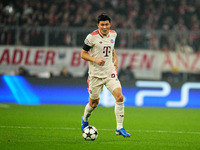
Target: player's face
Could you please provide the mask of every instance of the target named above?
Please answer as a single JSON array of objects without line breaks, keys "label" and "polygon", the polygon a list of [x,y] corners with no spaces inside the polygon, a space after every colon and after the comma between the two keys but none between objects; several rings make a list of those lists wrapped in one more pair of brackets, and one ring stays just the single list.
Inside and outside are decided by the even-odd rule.
[{"label": "player's face", "polygon": [[97,23],[97,25],[101,33],[102,34],[106,36],[109,32],[111,25],[111,23],[107,20],[105,21],[100,21],[98,25]]}]

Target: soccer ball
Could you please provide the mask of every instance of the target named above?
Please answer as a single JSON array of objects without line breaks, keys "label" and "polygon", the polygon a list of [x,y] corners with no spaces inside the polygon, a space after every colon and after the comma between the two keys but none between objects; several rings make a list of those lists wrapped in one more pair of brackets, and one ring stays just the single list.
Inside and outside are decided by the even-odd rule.
[{"label": "soccer ball", "polygon": [[93,126],[88,126],[84,128],[82,134],[83,138],[88,141],[93,141],[98,137],[98,133],[97,129]]}]

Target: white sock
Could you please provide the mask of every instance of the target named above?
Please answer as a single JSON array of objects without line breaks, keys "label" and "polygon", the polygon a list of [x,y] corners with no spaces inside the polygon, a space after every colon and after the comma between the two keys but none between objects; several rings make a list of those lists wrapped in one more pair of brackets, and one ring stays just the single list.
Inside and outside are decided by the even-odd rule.
[{"label": "white sock", "polygon": [[95,108],[93,108],[88,104],[90,103],[88,103],[85,108],[83,118],[84,121],[88,121],[89,118],[91,114],[94,109]]},{"label": "white sock", "polygon": [[124,113],[124,102],[116,102],[115,105],[115,113],[117,125],[117,130],[121,129],[123,127]]}]

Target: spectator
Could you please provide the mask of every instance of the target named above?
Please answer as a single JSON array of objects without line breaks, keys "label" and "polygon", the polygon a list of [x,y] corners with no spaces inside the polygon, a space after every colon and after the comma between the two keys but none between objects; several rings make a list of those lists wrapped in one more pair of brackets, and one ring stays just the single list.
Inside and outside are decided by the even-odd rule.
[{"label": "spectator", "polygon": [[183,18],[179,18],[178,23],[174,25],[174,28],[172,29],[177,30],[186,31],[187,29],[187,28],[184,22]]},{"label": "spectator", "polygon": [[71,78],[74,77],[70,74],[72,73],[69,73],[66,67],[63,67],[60,73],[59,77],[64,78]]},{"label": "spectator", "polygon": [[178,40],[177,44],[176,45],[176,52],[179,53],[186,53],[187,54],[195,52],[194,51],[192,47],[187,44],[185,39],[182,37],[181,36]]},{"label": "spectator", "polygon": [[170,82],[175,82],[175,83],[183,81],[183,73],[179,72],[179,68],[177,67],[173,67],[172,72],[164,72],[162,75],[162,79],[167,81]]},{"label": "spectator", "polygon": [[126,67],[126,68],[121,70],[119,73],[119,75],[118,75],[120,80],[123,81],[128,81],[134,79],[134,75],[133,74],[130,66]]},{"label": "spectator", "polygon": [[16,75],[27,76],[29,76],[29,74],[28,70],[27,70],[23,67],[19,67],[16,73]]}]

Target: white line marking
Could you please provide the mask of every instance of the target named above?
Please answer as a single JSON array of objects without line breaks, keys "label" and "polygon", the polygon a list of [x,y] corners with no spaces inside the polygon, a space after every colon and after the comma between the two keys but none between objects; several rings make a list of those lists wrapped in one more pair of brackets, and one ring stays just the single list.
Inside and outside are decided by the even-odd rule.
[{"label": "white line marking", "polygon": [[[36,127],[20,126],[0,126],[0,128],[20,129],[39,129],[54,130],[80,130],[80,128],[75,128],[59,127]],[[130,131],[137,132],[152,133],[166,133],[181,134],[200,134],[200,132],[195,132],[197,131],[192,132],[178,131],[172,131],[156,130],[127,130]],[[115,129],[99,129],[97,130],[106,131],[115,131]]]},{"label": "white line marking", "polygon": [[6,104],[0,104],[0,108],[5,108],[6,109],[10,108],[10,106]]}]

